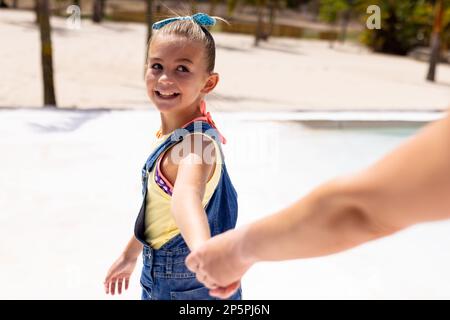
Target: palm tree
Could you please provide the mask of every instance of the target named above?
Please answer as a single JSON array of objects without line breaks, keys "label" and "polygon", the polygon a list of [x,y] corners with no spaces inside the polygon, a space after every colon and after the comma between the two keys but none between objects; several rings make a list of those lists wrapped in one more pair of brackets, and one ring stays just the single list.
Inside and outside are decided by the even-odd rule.
[{"label": "palm tree", "polygon": [[93,5],[93,22],[98,23],[100,23],[104,17],[105,1],[107,0],[94,0]]},{"label": "palm tree", "polygon": [[341,42],[345,42],[345,41],[347,37],[347,32],[348,26],[350,22],[351,14],[351,10],[352,12],[351,6],[350,6],[342,12],[341,21],[341,27],[340,38]]},{"label": "palm tree", "polygon": [[42,70],[44,89],[44,106],[57,107],[54,87],[53,70],[52,48],[51,35],[51,30],[49,12],[49,0],[37,0],[37,11],[39,15],[38,19],[39,23],[40,34],[41,44],[41,54]]},{"label": "palm tree", "polygon": [[40,11],[39,10],[39,0],[34,0],[34,10],[36,14],[35,24],[39,24]]},{"label": "palm tree", "polygon": [[197,7],[196,2],[197,1],[193,0],[188,1],[190,2],[190,6],[191,14],[195,14],[197,11]]},{"label": "palm tree", "polygon": [[265,0],[256,0],[257,18],[257,22],[255,30],[255,36],[254,45],[257,46],[259,45],[259,41],[263,38],[263,30],[264,26],[263,21],[263,14],[264,6],[266,2]]},{"label": "palm tree", "polygon": [[[152,35],[153,14],[152,5],[153,7],[153,1],[151,0],[145,0],[146,2],[146,15],[147,33],[146,44],[145,61],[145,65],[146,67],[148,57],[148,47],[149,41]],[[144,76],[145,78],[146,68],[145,66],[144,69]]]},{"label": "palm tree", "polygon": [[[280,7],[280,0],[247,0],[246,3],[256,6],[257,14],[257,19],[255,31],[254,45],[258,46],[260,40],[267,40],[272,33],[274,28],[276,17],[276,12]],[[235,9],[240,1],[238,0],[227,0],[227,20],[231,19]],[[268,7],[269,17],[269,28],[268,32],[264,32],[264,10],[266,6]],[[212,0],[210,7],[210,16],[214,11],[218,0]]]},{"label": "palm tree", "polygon": [[210,4],[209,13],[210,16],[214,16],[215,15],[215,11],[219,0],[210,0]]},{"label": "palm tree", "polygon": [[264,41],[265,40],[267,41],[270,35],[272,35],[274,29],[276,17],[276,11],[279,9],[280,5],[280,1],[278,0],[269,0],[268,6],[269,12],[269,29],[265,35]]},{"label": "palm tree", "polygon": [[433,30],[431,41],[431,46],[430,61],[428,73],[426,79],[430,81],[434,82],[435,80],[436,67],[439,61],[440,57],[440,40],[442,29],[443,18],[444,10],[444,0],[436,0],[435,11],[436,12]]},{"label": "palm tree", "polygon": [[238,0],[227,0],[227,17],[225,17],[229,20],[231,18],[238,3]]},{"label": "palm tree", "polygon": [[145,0],[146,2],[146,17],[147,31],[147,35],[146,42],[147,44],[152,35],[153,16],[153,1],[151,0]]}]

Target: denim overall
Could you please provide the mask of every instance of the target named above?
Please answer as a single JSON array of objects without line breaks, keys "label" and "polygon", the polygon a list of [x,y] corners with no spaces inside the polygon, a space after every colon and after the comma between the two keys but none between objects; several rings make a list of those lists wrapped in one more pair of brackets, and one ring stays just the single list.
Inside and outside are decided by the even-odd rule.
[{"label": "denim overall", "polygon": [[[206,122],[198,121],[188,125],[184,128],[175,130],[161,145],[154,150],[147,160],[142,170],[143,200],[141,208],[135,224],[135,237],[144,244],[143,253],[143,266],[140,283],[143,290],[141,298],[145,300],[211,300],[215,299],[208,294],[209,289],[201,284],[185,265],[185,258],[191,252],[180,234],[171,239],[159,249],[153,249],[145,240],[144,234],[147,187],[149,174],[160,155],[174,145],[182,141],[187,134],[194,133],[203,133],[214,139],[218,144],[223,160],[223,155],[220,145],[218,131]],[[221,166],[221,176],[216,189],[207,205],[206,211],[212,237],[235,227],[237,216],[237,194],[232,184],[224,162]],[[241,289],[228,299],[241,300]]]}]

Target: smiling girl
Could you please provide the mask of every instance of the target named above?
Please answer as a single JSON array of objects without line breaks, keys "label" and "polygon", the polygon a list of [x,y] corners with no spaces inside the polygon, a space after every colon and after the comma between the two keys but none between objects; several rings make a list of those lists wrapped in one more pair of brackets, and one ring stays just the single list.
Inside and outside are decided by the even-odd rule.
[{"label": "smiling girl", "polygon": [[[142,299],[212,299],[203,283],[207,283],[210,289],[216,286],[206,278],[198,279],[185,265],[186,256],[212,236],[222,233],[235,227],[237,216],[237,194],[232,184],[225,165],[221,147],[225,140],[216,127],[209,112],[206,112],[205,96],[215,88],[220,76],[214,71],[215,59],[215,41],[206,27],[215,24],[216,19],[205,14],[199,13],[192,16],[171,18],[160,21],[153,25],[154,32],[149,44],[146,84],[148,96],[160,113],[161,126],[156,135],[155,145],[142,170],[143,192],[143,202],[135,226],[135,233],[122,253],[109,270],[104,283],[106,293],[122,293],[122,287],[127,288],[138,257],[143,252],[143,267],[141,275]],[[236,300],[241,299],[240,289],[230,298]]]}]

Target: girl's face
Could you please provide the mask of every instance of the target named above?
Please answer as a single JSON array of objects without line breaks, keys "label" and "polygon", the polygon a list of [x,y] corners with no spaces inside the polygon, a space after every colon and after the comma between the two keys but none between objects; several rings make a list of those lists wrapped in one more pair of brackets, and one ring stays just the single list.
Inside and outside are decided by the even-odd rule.
[{"label": "girl's face", "polygon": [[180,111],[184,108],[197,106],[204,95],[213,89],[217,83],[218,77],[217,73],[209,74],[206,69],[206,63],[205,50],[201,43],[193,42],[178,36],[156,36],[152,41],[149,50],[149,58],[146,78],[147,94],[160,112]]}]

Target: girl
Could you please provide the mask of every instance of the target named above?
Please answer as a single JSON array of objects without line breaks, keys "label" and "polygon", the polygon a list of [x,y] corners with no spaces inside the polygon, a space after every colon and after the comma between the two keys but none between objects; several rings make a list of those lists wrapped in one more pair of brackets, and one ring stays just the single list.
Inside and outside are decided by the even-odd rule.
[{"label": "girl", "polygon": [[[217,286],[206,278],[198,279],[186,268],[185,259],[187,255],[211,237],[235,227],[237,216],[237,195],[226,170],[220,145],[226,141],[217,130],[206,107],[204,98],[218,83],[219,75],[214,72],[215,56],[215,41],[205,26],[215,25],[215,18],[199,13],[192,16],[171,18],[160,21],[153,25],[154,32],[149,43],[146,82],[148,96],[160,112],[161,125],[154,148],[142,169],[143,201],[135,226],[135,233],[121,255],[109,270],[104,283],[106,293],[121,293],[123,284],[128,289],[129,279],[139,255],[143,251],[143,267],[141,275],[142,299],[213,299],[209,294],[209,289]],[[241,299],[241,290],[230,298],[236,300]]]}]

